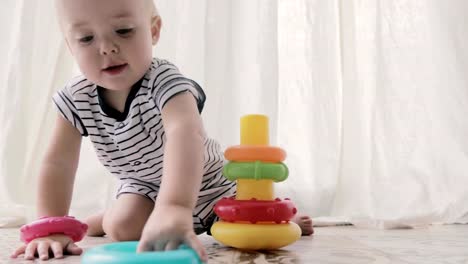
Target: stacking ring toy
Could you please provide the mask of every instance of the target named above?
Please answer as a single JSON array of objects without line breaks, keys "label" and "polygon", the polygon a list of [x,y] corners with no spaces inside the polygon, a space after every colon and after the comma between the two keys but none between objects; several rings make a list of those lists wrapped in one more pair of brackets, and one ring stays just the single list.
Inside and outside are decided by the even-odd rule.
[{"label": "stacking ring toy", "polygon": [[276,182],[280,182],[285,180],[288,176],[288,169],[286,165],[282,163],[266,163],[258,161],[254,162],[230,162],[224,166],[223,174],[228,180],[233,181],[239,179],[270,179]]},{"label": "stacking ring toy", "polygon": [[272,249],[277,249],[288,245],[299,239],[301,235],[301,229],[296,223],[292,222],[281,224],[254,224],[232,223],[221,221],[214,223],[211,229],[211,232],[214,238],[222,243],[236,248],[256,250],[263,249],[269,250]]},{"label": "stacking ring toy", "polygon": [[274,222],[278,224],[289,221],[297,212],[297,210],[289,199],[285,200],[282,200],[278,198],[272,201],[260,201],[255,199],[247,200],[235,200],[232,198],[223,198],[217,202],[214,208],[215,213],[223,220],[231,222],[236,221],[248,221],[254,224],[258,222]]},{"label": "stacking ring toy", "polygon": [[43,217],[26,225],[23,225],[20,229],[20,239],[27,243],[37,238],[44,237],[55,234],[63,234],[68,236],[75,242],[81,241],[87,231],[88,227],[85,223],[83,223],[71,216],[66,216],[64,217]]},{"label": "stacking ring toy", "polygon": [[202,263],[197,254],[194,250],[185,245],[178,248],[180,249],[169,251],[156,251],[137,253],[136,252],[138,241],[130,241],[126,242],[120,242],[108,244],[96,247],[86,251],[82,259],[82,264],[148,264],[152,263],[165,264],[200,264]]},{"label": "stacking ring toy", "polygon": [[235,146],[227,148],[224,155],[227,160],[234,161],[252,161],[275,162],[281,162],[285,160],[286,156],[286,152],[282,149],[278,147],[258,145],[238,145],[240,146]]}]

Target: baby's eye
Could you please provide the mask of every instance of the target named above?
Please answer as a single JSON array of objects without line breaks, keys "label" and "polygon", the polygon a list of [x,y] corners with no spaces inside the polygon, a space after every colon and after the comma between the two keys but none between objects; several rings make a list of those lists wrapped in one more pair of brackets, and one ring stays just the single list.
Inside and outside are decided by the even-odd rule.
[{"label": "baby's eye", "polygon": [[117,33],[120,35],[127,35],[131,33],[132,31],[133,33],[133,28],[124,28],[126,29],[122,29],[116,30],[116,34]]},{"label": "baby's eye", "polygon": [[80,42],[84,44],[86,44],[92,41],[93,40],[93,36],[86,36],[84,37],[79,39],[79,43]]}]

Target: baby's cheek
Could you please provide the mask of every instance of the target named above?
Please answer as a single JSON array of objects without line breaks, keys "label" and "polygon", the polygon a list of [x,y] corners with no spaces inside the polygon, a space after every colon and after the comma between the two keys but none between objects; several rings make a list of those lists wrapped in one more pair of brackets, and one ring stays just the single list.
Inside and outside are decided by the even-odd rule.
[{"label": "baby's cheek", "polygon": [[145,70],[146,72],[147,67],[151,64],[152,56],[152,50],[151,37],[149,41],[145,38],[135,43],[135,45],[132,52],[133,53],[131,57],[134,58],[135,62],[138,62]]},{"label": "baby's cheek", "polygon": [[84,56],[81,56],[76,58],[77,63],[82,74],[93,83],[99,83],[99,79],[100,67],[101,63],[97,60],[98,56],[90,56],[86,54],[80,54]]}]

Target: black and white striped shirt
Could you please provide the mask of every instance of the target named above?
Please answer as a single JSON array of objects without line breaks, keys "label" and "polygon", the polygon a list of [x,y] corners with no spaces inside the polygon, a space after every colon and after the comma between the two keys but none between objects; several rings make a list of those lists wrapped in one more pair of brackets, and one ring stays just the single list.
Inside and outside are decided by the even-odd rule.
[{"label": "black and white striped shirt", "polygon": [[[83,76],[76,77],[67,84],[64,89],[56,93],[53,97],[54,104],[64,118],[71,122],[76,129],[84,136],[88,136],[93,144],[98,157],[102,164],[114,175],[122,181],[129,180],[133,182],[151,183],[159,187],[162,175],[164,147],[166,139],[160,111],[170,99],[179,93],[188,91],[196,98],[199,111],[202,111],[205,100],[205,94],[197,83],[183,76],[176,67],[168,61],[157,59],[153,59],[151,66],[143,78],[132,87],[127,99],[124,113],[119,112],[105,104],[101,96],[102,88],[91,82]],[[216,193],[220,195],[232,184],[222,177],[221,172],[224,159],[218,142],[206,137],[204,142],[205,152],[204,176],[200,196],[201,197]],[[154,191],[157,196],[157,190]]]}]

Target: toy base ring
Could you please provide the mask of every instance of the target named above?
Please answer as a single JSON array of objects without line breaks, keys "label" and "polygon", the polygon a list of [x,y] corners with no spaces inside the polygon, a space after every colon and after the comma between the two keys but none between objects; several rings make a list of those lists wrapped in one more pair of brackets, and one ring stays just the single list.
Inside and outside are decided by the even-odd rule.
[{"label": "toy base ring", "polygon": [[202,263],[197,254],[194,250],[185,245],[178,248],[180,249],[169,251],[156,251],[137,253],[136,252],[138,241],[129,241],[125,242],[120,242],[107,244],[93,248],[84,253],[81,264],[148,264],[152,263],[165,264],[200,264]]},{"label": "toy base ring", "polygon": [[288,245],[298,240],[301,236],[301,230],[299,226],[292,222],[285,224],[252,224],[232,223],[221,221],[214,223],[211,229],[211,233],[215,239],[226,245],[241,249],[264,250],[277,249]]}]

